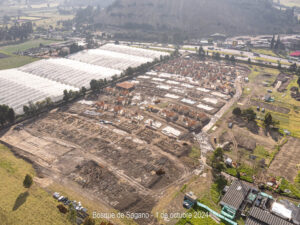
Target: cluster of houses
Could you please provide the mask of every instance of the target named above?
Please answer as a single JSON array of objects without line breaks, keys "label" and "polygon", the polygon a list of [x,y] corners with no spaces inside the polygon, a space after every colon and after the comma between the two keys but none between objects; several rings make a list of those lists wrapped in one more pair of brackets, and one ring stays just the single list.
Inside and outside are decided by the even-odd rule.
[{"label": "cluster of houses", "polygon": [[261,191],[255,187],[248,184],[239,180],[235,180],[229,187],[225,187],[224,191],[224,195],[220,202],[222,209],[221,214],[231,219],[233,219],[239,216],[246,218],[246,222],[245,225],[300,225],[300,208],[290,202],[286,200],[276,200],[270,195]]}]

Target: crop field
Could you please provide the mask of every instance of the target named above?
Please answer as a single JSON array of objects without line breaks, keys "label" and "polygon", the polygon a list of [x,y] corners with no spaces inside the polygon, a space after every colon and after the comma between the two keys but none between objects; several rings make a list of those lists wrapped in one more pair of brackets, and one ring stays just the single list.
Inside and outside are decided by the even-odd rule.
[{"label": "crop field", "polygon": [[37,224],[54,225],[66,225],[71,224],[67,221],[67,217],[59,213],[56,207],[57,202],[53,199],[51,195],[40,188],[35,184],[28,190],[23,187],[23,180],[26,174],[30,174],[34,176],[35,174],[34,170],[30,164],[21,159],[17,159],[10,150],[2,145],[0,145],[0,174],[1,178],[0,183],[0,216],[1,224],[5,224],[24,225],[24,218],[26,218],[26,222],[33,225]]}]

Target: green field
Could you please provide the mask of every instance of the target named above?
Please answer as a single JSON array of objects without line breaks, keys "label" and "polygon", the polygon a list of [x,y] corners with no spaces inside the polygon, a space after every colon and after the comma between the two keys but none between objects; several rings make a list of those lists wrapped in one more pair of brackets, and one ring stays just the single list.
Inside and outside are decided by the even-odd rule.
[{"label": "green field", "polygon": [[0,52],[1,51],[5,53],[12,53],[20,51],[24,51],[31,48],[35,48],[40,46],[40,44],[44,44],[45,45],[53,43],[58,41],[51,40],[37,39],[33,40],[30,40],[23,43],[14,45],[10,45],[3,47],[0,48]]},{"label": "green field", "polygon": [[27,173],[34,176],[35,174],[34,170],[30,164],[21,159],[16,158],[7,148],[0,144],[0,218],[1,224],[10,225],[41,225],[39,224],[48,225],[66,225],[70,224],[67,220],[67,216],[60,213],[56,207],[57,203],[49,193],[40,188],[34,183],[31,188],[27,189],[23,188],[23,179]]},{"label": "green field", "polygon": [[251,49],[252,52],[255,53],[266,55],[277,57],[278,57],[272,50],[268,49]]},{"label": "green field", "polygon": [[274,75],[278,75],[279,73],[280,72],[276,69],[269,68],[257,66],[251,66],[251,72],[248,76],[250,82],[251,82],[255,81],[257,76],[263,73]]},{"label": "green field", "polygon": [[37,40],[30,40],[26,42],[20,44],[12,45],[5,46],[0,48],[0,53],[1,53],[6,55],[10,57],[2,58],[0,58],[0,70],[7,69],[16,68],[27,64],[35,61],[40,60],[39,59],[26,56],[20,56],[12,53],[20,51],[24,51],[28,49],[38,47],[42,44],[46,45],[52,43],[57,42],[53,40],[35,39]]},{"label": "green field", "polygon": [[296,76],[295,76],[292,82],[288,85],[286,93],[282,93],[274,91],[271,95],[275,97],[275,102],[273,103],[272,104],[291,109],[290,113],[286,114],[281,113],[277,112],[272,112],[272,114],[276,120],[280,122],[279,126],[281,129],[285,129],[289,130],[292,134],[292,136],[300,138],[300,128],[299,130],[300,124],[300,102],[292,98],[290,94],[290,88],[293,86],[297,86],[297,80]]},{"label": "green field", "polygon": [[[266,68],[257,66],[251,66],[251,73],[248,75],[250,83],[246,85],[243,92],[244,96],[248,95],[252,91],[254,83],[256,88],[259,87],[257,91],[256,89],[256,94],[262,95],[267,92],[270,88],[273,92],[270,95],[274,97],[275,101],[271,104],[290,109],[290,113],[286,114],[273,111],[270,111],[275,120],[279,121],[279,127],[281,130],[285,129],[289,130],[292,134],[292,136],[300,138],[300,102],[295,100],[291,96],[290,88],[294,86],[298,86],[297,83],[297,77],[295,76],[288,86],[286,92],[278,92],[272,87],[265,87],[260,84],[264,81],[268,81],[271,85],[276,79],[276,75],[279,75],[279,70],[275,69]],[[259,75],[263,74],[268,74],[273,75],[269,78],[263,78]],[[264,117],[264,114],[258,112],[258,116],[262,118]],[[246,89],[249,88],[249,90]]]},{"label": "green field", "polygon": [[1,58],[0,61],[0,70],[7,69],[9,69],[19,67],[30,63],[38,60],[38,59],[26,56],[19,56],[11,54],[8,55],[11,57],[5,58]]}]

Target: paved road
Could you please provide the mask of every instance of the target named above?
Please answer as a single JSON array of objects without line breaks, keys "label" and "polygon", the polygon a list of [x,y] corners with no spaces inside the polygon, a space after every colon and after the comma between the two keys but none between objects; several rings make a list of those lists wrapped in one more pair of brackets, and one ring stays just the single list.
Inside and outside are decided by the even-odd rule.
[{"label": "paved road", "polygon": [[[243,51],[231,49],[220,48],[216,47],[217,48],[213,48],[217,51],[223,52],[229,54],[241,55],[241,54],[246,57],[241,57],[237,56],[236,58],[240,60],[247,61],[249,57],[250,58],[252,62],[260,62],[255,59],[259,56],[254,56],[252,52]],[[295,63],[300,66],[300,62],[299,62],[292,60],[282,59],[284,58],[276,57],[262,54],[258,54],[261,55],[258,57],[268,59],[266,60],[280,61],[282,65],[282,67],[289,67],[289,65],[285,65],[282,63],[286,63],[290,64],[289,60],[293,63]],[[276,66],[279,65],[276,63],[271,63],[266,61],[265,64]],[[210,46],[205,46],[204,49],[205,50],[207,51]]]}]

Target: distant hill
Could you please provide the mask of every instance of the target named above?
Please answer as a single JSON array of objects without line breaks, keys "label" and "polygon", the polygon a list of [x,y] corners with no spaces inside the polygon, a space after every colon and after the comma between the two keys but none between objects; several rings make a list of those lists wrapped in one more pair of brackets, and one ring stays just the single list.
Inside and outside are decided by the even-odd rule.
[{"label": "distant hill", "polygon": [[94,19],[97,23],[133,30],[147,31],[164,33],[165,32],[179,32],[190,37],[206,36],[217,32],[227,34],[225,35],[248,34],[284,33],[289,30],[299,28],[293,15],[293,10],[281,11],[272,6],[272,0],[117,0],[102,13]]}]

